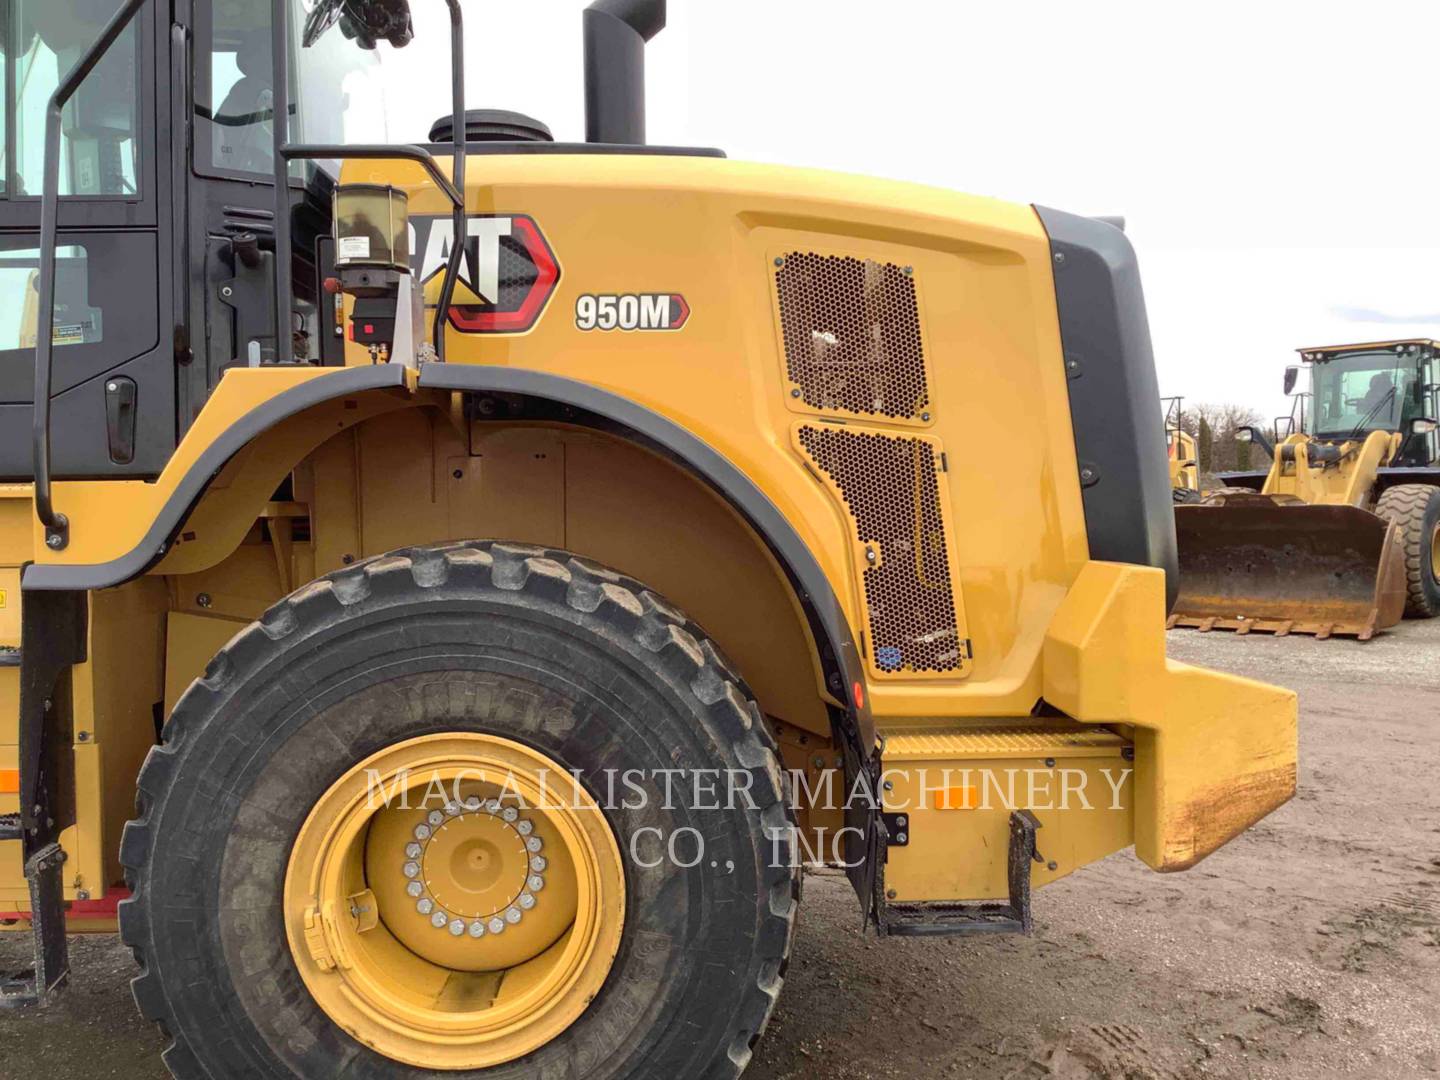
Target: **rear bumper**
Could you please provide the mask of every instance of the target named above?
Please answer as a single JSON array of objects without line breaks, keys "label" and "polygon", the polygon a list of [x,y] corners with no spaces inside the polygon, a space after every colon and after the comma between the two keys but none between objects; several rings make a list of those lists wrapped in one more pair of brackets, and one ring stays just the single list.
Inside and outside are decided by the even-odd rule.
[{"label": "rear bumper", "polygon": [[1044,699],[1079,722],[1130,726],[1134,745],[1134,841],[1137,854],[1156,871],[1175,871],[1189,868],[1291,798],[1295,792],[1298,744],[1297,705],[1294,692],[1255,681],[1170,661],[1165,657],[1165,587],[1161,571],[1122,564],[1089,562],[1052,620],[1044,648]]}]

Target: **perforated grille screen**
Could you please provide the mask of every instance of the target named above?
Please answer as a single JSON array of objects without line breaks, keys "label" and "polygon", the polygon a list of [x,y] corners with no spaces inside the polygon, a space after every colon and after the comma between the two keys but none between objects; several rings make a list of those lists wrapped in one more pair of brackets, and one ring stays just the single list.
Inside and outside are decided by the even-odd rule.
[{"label": "perforated grille screen", "polygon": [[775,273],[788,377],[804,403],[816,409],[892,418],[917,418],[930,404],[914,277],[905,266],[857,258],[793,252],[782,259]]},{"label": "perforated grille screen", "polygon": [[952,672],[962,667],[964,646],[960,639],[934,451],[924,439],[804,425],[799,429],[799,442],[816,467],[836,484],[853,519],[858,540],[876,550],[876,560],[863,574],[874,666],[883,672]]}]

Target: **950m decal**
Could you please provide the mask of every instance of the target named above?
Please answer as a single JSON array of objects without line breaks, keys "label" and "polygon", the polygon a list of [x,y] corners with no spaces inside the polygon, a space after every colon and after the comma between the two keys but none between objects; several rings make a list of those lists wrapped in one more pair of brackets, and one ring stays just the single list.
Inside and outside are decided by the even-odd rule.
[{"label": "950m decal", "polygon": [[579,297],[576,304],[576,327],[582,331],[660,331],[681,329],[689,319],[690,307],[681,294],[657,294],[586,294]]}]

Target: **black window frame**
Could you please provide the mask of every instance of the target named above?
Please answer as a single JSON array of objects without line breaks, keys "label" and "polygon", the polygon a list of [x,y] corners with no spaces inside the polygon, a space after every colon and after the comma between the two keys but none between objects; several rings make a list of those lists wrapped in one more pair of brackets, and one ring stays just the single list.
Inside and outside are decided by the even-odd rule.
[{"label": "black window frame", "polygon": [[[159,158],[155,67],[158,57],[156,45],[156,5],[150,4],[136,16],[134,28],[139,96],[136,129],[136,178],[138,191],[134,194],[86,195],[61,195],[57,223],[59,229],[128,228],[154,227],[158,224],[157,165]],[[0,20],[6,59],[4,81],[5,139],[4,191],[0,191],[0,229],[39,229],[41,193],[18,195],[18,161],[16,150],[17,64],[11,48],[19,12],[15,0],[0,0]]]}]

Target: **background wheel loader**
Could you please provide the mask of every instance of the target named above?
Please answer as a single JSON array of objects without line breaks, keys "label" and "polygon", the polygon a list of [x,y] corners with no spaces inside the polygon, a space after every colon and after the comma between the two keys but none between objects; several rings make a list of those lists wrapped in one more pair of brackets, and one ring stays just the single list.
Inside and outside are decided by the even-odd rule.
[{"label": "background wheel loader", "polygon": [[[1437,451],[1437,394],[1440,372],[1436,343],[1426,339],[1300,349],[1310,380],[1310,392],[1298,395],[1290,418],[1276,424],[1274,444],[1256,428],[1245,429],[1240,436],[1254,441],[1273,459],[1268,471],[1220,474],[1223,488],[1211,493],[1204,505],[1176,507],[1181,589],[1169,624],[1207,629],[1354,635],[1364,641],[1408,615],[1425,619],[1440,614],[1440,455]],[[1286,368],[1285,391],[1294,393],[1301,367]]]},{"label": "background wheel loader", "polygon": [[1199,476],[1200,468],[1197,439],[1183,429],[1183,397],[1163,398],[1167,464],[1174,503],[1198,503],[1202,496]]},{"label": "background wheel loader", "polygon": [[[184,3],[17,0],[5,6],[27,75],[15,79],[0,233],[9,282],[0,431],[0,924],[34,936],[35,967],[0,984],[5,1004],[45,1003],[68,978],[65,929],[116,927],[136,955],[135,1001],[169,1036],[164,1062],[177,1077],[727,1077],[743,1071],[782,987],[805,863],[844,866],[869,925],[887,937],[1028,931],[1034,890],[1128,845],[1158,871],[1185,870],[1291,797],[1295,786],[1296,706],[1292,693],[1166,660],[1164,620],[1175,587],[1173,522],[1149,336],[1134,254],[1122,231],[1100,220],[907,185],[728,161],[719,150],[645,145],[643,47],[665,24],[659,0],[600,0],[585,11],[587,142],[561,143],[531,117],[465,109],[461,4],[450,0],[452,109],[422,146],[348,142],[369,117],[352,91],[413,34],[404,0]],[[997,469],[991,449],[1019,416],[1031,429]],[[42,140],[33,97],[50,101]]]}]

